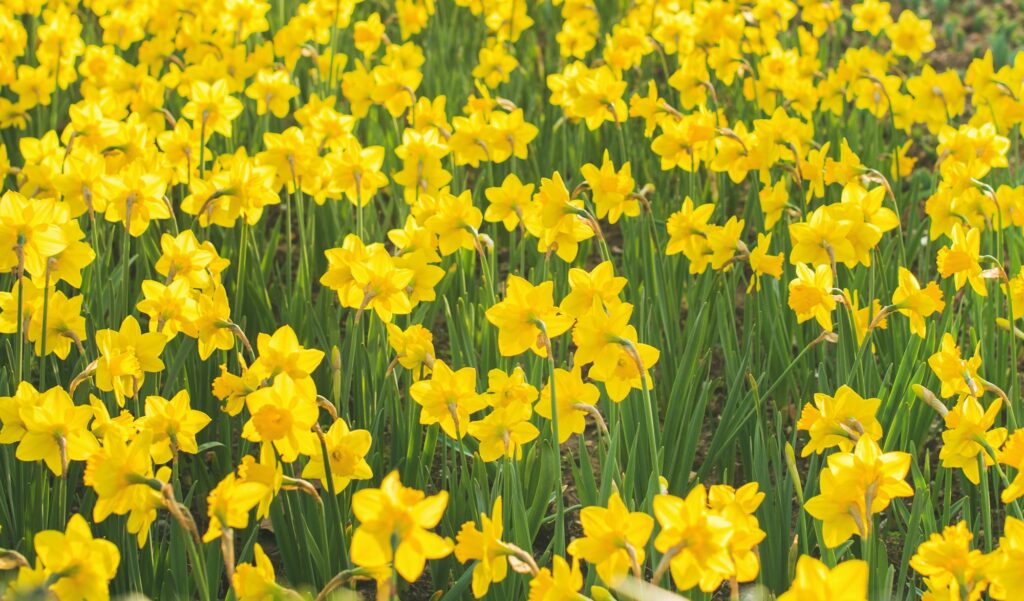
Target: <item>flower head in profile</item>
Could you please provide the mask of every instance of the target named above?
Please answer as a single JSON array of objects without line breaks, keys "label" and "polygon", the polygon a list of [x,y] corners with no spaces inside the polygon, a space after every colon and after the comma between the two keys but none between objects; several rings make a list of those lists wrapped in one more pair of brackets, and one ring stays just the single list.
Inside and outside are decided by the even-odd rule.
[{"label": "flower head in profile", "polygon": [[435,352],[433,344],[433,335],[431,331],[421,325],[415,324],[409,326],[404,330],[390,322],[387,326],[389,344],[396,354],[396,361],[403,367],[411,371],[414,379],[418,380],[428,374],[435,360]]},{"label": "flower head in profile", "polygon": [[977,294],[987,297],[987,291],[982,275],[982,269],[980,263],[980,230],[971,227],[965,232],[960,223],[953,224],[950,245],[938,249],[937,262],[940,275],[944,278],[953,277],[957,291],[961,288],[968,282]]},{"label": "flower head in profile", "polygon": [[758,235],[758,243],[749,253],[748,260],[752,273],[751,279],[747,289],[748,294],[753,290],[760,291],[762,284],[762,276],[768,276],[777,280],[782,274],[784,258],[783,253],[770,254],[769,250],[772,239],[772,233]]},{"label": "flower head in profile", "polygon": [[733,531],[728,544],[728,549],[733,565],[733,572],[722,575],[723,579],[735,578],[737,582],[750,582],[757,578],[760,571],[760,560],[756,549],[767,534],[761,529],[755,513],[760,506],[766,495],[759,490],[758,482],[750,482],[738,488],[722,484],[711,486],[708,491],[708,504],[710,509],[718,515],[728,520]]},{"label": "flower head in profile", "polygon": [[486,595],[491,584],[503,581],[508,573],[508,562],[507,557],[510,553],[508,546],[502,542],[503,529],[502,500],[500,495],[494,502],[490,517],[481,512],[479,529],[473,521],[464,522],[458,534],[454,553],[460,564],[472,561],[477,562],[473,568],[472,589],[474,597],[481,598]]},{"label": "flower head in profile", "polygon": [[250,511],[259,504],[269,488],[264,484],[240,478],[233,472],[227,475],[212,489],[207,498],[207,511],[209,519],[209,525],[206,533],[203,537],[203,542],[209,542],[220,538],[224,531],[228,529],[242,529],[249,525]]},{"label": "flower head in profile", "polygon": [[999,540],[998,548],[986,557],[983,573],[990,581],[988,592],[992,598],[1000,601],[1012,599],[1016,591],[1022,590],[1024,586],[1024,571],[1020,570],[1021,563],[1024,559],[1024,521],[1007,515],[1003,531],[1003,535]]},{"label": "flower head in profile", "polygon": [[164,500],[159,492],[154,488],[169,477],[170,473],[154,474],[150,448],[152,437],[150,432],[142,432],[129,442],[124,431],[110,430],[104,437],[102,446],[88,458],[83,480],[96,493],[97,499],[92,516],[93,522],[100,523],[112,514],[128,516],[127,531],[136,535],[139,548],[143,547],[147,541],[151,524],[155,521],[158,509],[164,508]]},{"label": "flower head in profile", "polygon": [[277,584],[273,564],[258,542],[253,546],[253,563],[239,563],[231,579],[232,586],[238,601],[260,601],[268,599],[301,599],[302,597],[296,593]]},{"label": "flower head in profile", "polygon": [[21,415],[21,409],[35,406],[40,393],[30,382],[24,381],[18,384],[14,394],[10,396],[0,397],[0,444],[11,444],[19,442],[26,433],[26,425]]},{"label": "flower head in profile", "polygon": [[922,287],[916,277],[907,269],[899,267],[899,285],[892,295],[892,306],[901,314],[909,318],[911,332],[924,339],[926,332],[925,318],[937,312],[941,312],[945,306],[942,296],[942,292],[937,283],[930,281],[926,287]]},{"label": "flower head in profile", "polygon": [[578,254],[579,243],[594,236],[596,231],[594,223],[583,216],[586,214],[582,200],[571,198],[568,188],[559,173],[555,172],[551,178],[542,178],[540,186],[526,212],[524,221],[528,232],[538,239],[538,251],[545,253],[554,253],[565,262],[572,262]]},{"label": "flower head in profile", "polygon": [[882,401],[877,398],[863,398],[848,386],[844,385],[837,390],[833,397],[822,393],[815,393],[813,403],[808,403],[804,406],[796,429],[808,431],[810,438],[808,444],[804,446],[801,455],[805,457],[813,453],[820,454],[829,448],[836,447],[843,452],[850,452],[858,440],[865,436],[877,441],[882,437],[882,427],[875,416]]},{"label": "flower head in profile", "polygon": [[980,343],[976,346],[975,353],[970,359],[962,358],[960,348],[952,334],[946,332],[942,337],[940,350],[929,357],[928,365],[941,382],[940,394],[944,397],[949,397],[957,395],[966,395],[979,396],[983,393],[978,372],[982,362],[980,354]]},{"label": "flower head in profile", "polygon": [[1016,499],[1024,496],[1024,430],[1017,430],[1007,438],[1005,445],[997,454],[997,460],[1001,464],[1013,467],[1016,471],[1016,476],[1001,493],[1001,500],[1005,503],[1009,503]]}]

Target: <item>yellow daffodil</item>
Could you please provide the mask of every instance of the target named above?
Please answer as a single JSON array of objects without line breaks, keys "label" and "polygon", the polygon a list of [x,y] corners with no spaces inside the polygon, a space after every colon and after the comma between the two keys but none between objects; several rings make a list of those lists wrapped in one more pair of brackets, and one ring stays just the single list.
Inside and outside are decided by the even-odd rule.
[{"label": "yellow daffodil", "polygon": [[828,457],[828,465],[822,472],[820,482],[820,494],[805,502],[805,510],[814,517],[822,521],[824,543],[831,548],[835,548],[855,533],[865,538],[872,530],[872,516],[887,508],[893,498],[913,496],[913,488],[904,480],[910,468],[910,455],[903,452],[883,453],[877,443],[865,435],[859,439],[852,452],[834,453]]},{"label": "yellow daffodil", "polygon": [[946,429],[942,434],[943,445],[939,457],[943,466],[951,469],[960,468],[973,484],[979,484],[979,453],[986,467],[994,464],[995,460],[986,449],[986,445],[991,449],[999,448],[1008,435],[1005,427],[992,428],[1002,405],[1001,399],[996,398],[986,410],[975,396],[964,394],[953,409],[948,412],[944,418]]},{"label": "yellow daffodil", "polygon": [[500,496],[494,501],[490,517],[481,512],[479,530],[474,522],[470,521],[463,524],[458,534],[454,552],[460,563],[476,560],[476,564],[473,568],[472,589],[474,597],[481,598],[486,595],[492,583],[502,582],[507,575],[509,550],[502,541],[503,527],[502,500]]},{"label": "yellow daffodil", "polygon": [[986,558],[980,550],[970,548],[974,536],[967,527],[966,522],[960,521],[956,525],[948,526],[940,533],[933,533],[928,540],[920,544],[915,554],[910,561],[910,566],[923,576],[928,590],[937,598],[955,598],[978,599],[988,584],[985,575]]},{"label": "yellow daffodil", "polygon": [[570,554],[595,565],[601,580],[610,586],[615,586],[631,571],[636,575],[645,558],[645,547],[654,527],[654,518],[642,512],[630,512],[617,493],[612,492],[606,508],[598,506],[584,507],[579,513],[584,535],[572,541],[567,549]]},{"label": "yellow daffodil", "polygon": [[832,273],[828,265],[819,265],[812,270],[804,264],[797,264],[797,277],[790,282],[789,291],[788,306],[796,313],[798,324],[814,318],[824,330],[830,331],[833,325],[832,312],[835,308],[837,303],[832,293]]},{"label": "yellow daffodil", "polygon": [[[373,473],[365,458],[373,440],[367,430],[350,430],[344,419],[337,419],[323,436],[323,444],[326,451],[326,462],[329,466],[330,475],[335,493],[340,494],[352,480],[364,480],[372,477]],[[317,447],[307,450],[309,461],[302,470],[302,478],[315,478],[326,484],[327,475],[324,453],[321,449],[319,440],[309,442]]]},{"label": "yellow daffodil", "polygon": [[820,560],[803,554],[797,561],[795,577],[788,591],[779,596],[779,601],[814,601],[824,598],[833,599],[837,601],[868,601],[868,565],[864,560],[854,559],[842,562],[831,568]]},{"label": "yellow daffodil", "polygon": [[574,319],[558,311],[553,301],[553,282],[547,281],[535,286],[523,278],[511,274],[507,281],[505,298],[487,310],[486,314],[487,320],[499,329],[498,338],[499,352],[504,356],[516,356],[529,349],[541,357],[547,357],[548,351],[543,340],[551,340],[567,331],[572,325]]},{"label": "yellow daffodil", "polygon": [[358,491],[352,497],[352,509],[360,524],[353,535],[350,553],[353,563],[366,568],[381,568],[389,565],[408,582],[415,582],[422,573],[427,560],[445,557],[453,551],[453,542],[430,531],[440,522],[448,501],[448,494],[444,491],[428,497],[422,492],[402,485],[397,472],[393,472],[384,478],[379,489],[369,488]]},{"label": "yellow daffodil", "polygon": [[813,453],[820,454],[831,447],[838,447],[841,452],[847,453],[851,451],[858,440],[863,436],[878,442],[882,434],[882,427],[875,416],[882,401],[877,398],[863,398],[848,386],[843,385],[837,391],[833,397],[822,393],[815,393],[813,403],[807,403],[804,407],[797,425],[797,430],[807,430],[811,438],[800,454],[805,457]]},{"label": "yellow daffodil", "polygon": [[454,439],[460,439],[467,434],[471,414],[483,409],[487,403],[476,391],[476,369],[468,367],[453,372],[444,361],[439,360],[434,363],[430,379],[415,382],[410,389],[410,395],[421,407],[419,422],[424,425],[439,424],[444,433]]}]

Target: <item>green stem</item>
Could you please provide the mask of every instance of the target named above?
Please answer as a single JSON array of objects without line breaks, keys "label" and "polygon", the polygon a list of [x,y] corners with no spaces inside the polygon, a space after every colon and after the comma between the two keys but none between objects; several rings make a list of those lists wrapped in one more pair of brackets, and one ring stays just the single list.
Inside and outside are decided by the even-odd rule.
[{"label": "green stem", "polygon": [[563,556],[565,544],[564,501],[562,494],[562,472],[557,398],[556,391],[555,363],[552,345],[545,326],[542,321],[535,324],[540,329],[544,342],[549,370],[549,378],[551,413],[551,432],[553,437],[557,468],[557,487],[555,491],[556,510],[555,523],[555,530],[552,553]]},{"label": "green stem", "polygon": [[46,266],[44,282],[43,312],[40,339],[41,347],[39,369],[40,391],[46,391],[46,367],[45,362],[47,355],[46,344],[48,325],[48,314],[49,294],[52,260],[48,260]]}]

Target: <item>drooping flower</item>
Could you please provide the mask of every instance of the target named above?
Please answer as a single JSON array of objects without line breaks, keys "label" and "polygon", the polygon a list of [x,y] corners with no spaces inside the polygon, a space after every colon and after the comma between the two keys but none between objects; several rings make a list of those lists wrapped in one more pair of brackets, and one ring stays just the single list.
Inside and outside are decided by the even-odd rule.
[{"label": "drooping flower", "polygon": [[850,452],[858,440],[865,436],[877,441],[882,437],[882,427],[875,416],[882,401],[877,398],[863,398],[848,386],[844,385],[837,390],[833,397],[822,393],[815,393],[813,403],[807,403],[804,407],[797,425],[797,430],[806,430],[810,436],[808,444],[804,446],[801,455],[805,457],[813,453],[820,454],[829,448],[836,447],[843,452]]}]

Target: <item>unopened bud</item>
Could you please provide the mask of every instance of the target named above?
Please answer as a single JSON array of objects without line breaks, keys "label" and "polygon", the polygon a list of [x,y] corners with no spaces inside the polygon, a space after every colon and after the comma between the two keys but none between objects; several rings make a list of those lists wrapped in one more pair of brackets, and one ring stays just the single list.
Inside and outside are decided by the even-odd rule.
[{"label": "unopened bud", "polygon": [[934,393],[920,384],[913,384],[912,388],[916,396],[923,401],[938,413],[939,413],[941,417],[945,418],[948,413],[948,409]]},{"label": "unopened bud", "polygon": [[486,234],[480,233],[477,237],[480,243],[481,247],[485,249],[488,252],[492,252],[494,248],[494,241],[490,236]]},{"label": "unopened bud", "polygon": [[804,495],[800,475],[797,468],[794,448],[788,441],[785,446],[785,459],[788,473],[793,482],[799,501],[804,504]]}]

